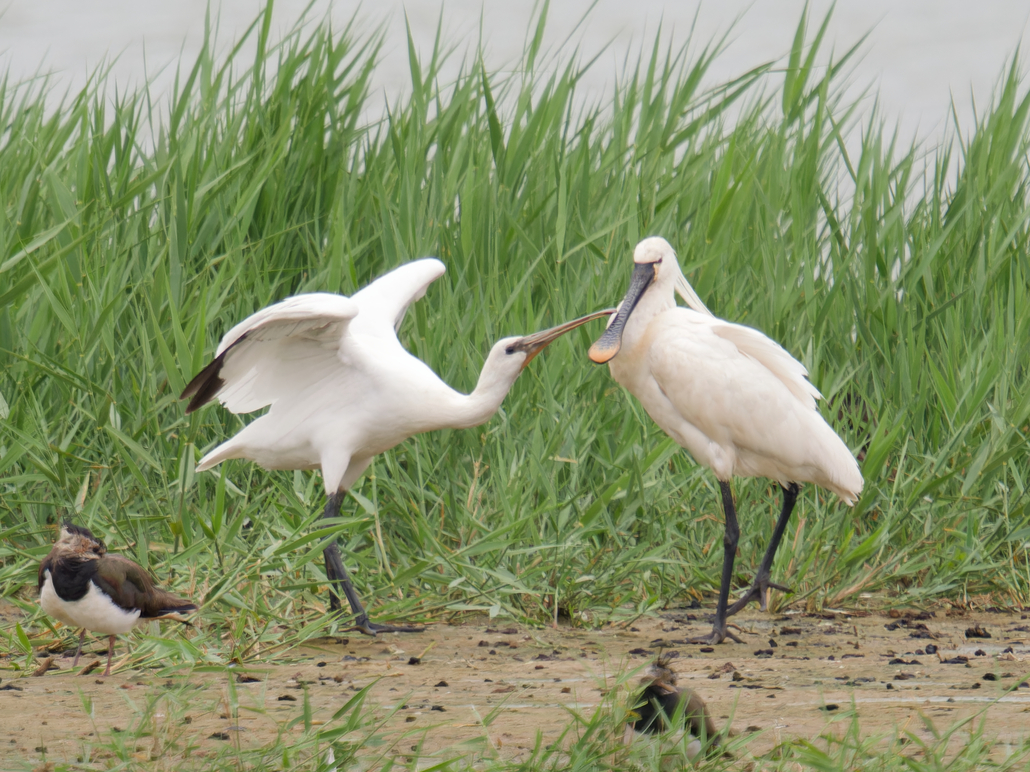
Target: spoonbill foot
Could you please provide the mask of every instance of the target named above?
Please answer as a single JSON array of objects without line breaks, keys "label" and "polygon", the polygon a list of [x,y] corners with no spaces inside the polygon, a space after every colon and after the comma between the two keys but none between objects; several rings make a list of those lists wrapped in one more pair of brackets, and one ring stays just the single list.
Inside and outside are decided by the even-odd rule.
[{"label": "spoonbill foot", "polygon": [[[348,632],[357,631],[373,637],[382,632],[405,632],[416,633],[425,631],[425,626],[389,625],[371,622],[363,605],[343,564],[339,548],[334,539],[324,549],[326,575],[329,582],[330,606],[329,614],[335,617],[344,614],[340,598],[340,593],[347,599],[354,621],[353,625],[344,630]],[[339,516],[341,503],[344,493],[341,489],[328,498],[324,513],[325,519]]]},{"label": "spoonbill foot", "polygon": [[745,643],[742,639],[729,630],[729,626],[724,623],[721,627],[717,622],[713,627],[712,631],[710,635],[687,639],[690,644],[713,645],[721,644],[728,638],[734,642],[739,643]]},{"label": "spoonbill foot", "polygon": [[771,581],[768,573],[760,573],[756,577],[752,585],[743,596],[727,609],[727,616],[731,616],[741,611],[753,600],[757,600],[761,611],[766,612],[770,589],[776,589],[782,592],[793,593],[793,589]]},{"label": "spoonbill foot", "polygon": [[366,616],[356,620],[353,626],[345,629],[344,632],[357,631],[374,637],[379,633],[389,632],[420,633],[425,631],[426,626],[392,625],[375,623],[371,621]]}]

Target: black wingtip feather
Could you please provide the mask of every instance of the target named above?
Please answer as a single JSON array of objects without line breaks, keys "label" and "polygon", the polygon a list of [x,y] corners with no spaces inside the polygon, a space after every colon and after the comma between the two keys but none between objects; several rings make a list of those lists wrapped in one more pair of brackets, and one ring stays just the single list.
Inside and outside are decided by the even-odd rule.
[{"label": "black wingtip feather", "polygon": [[185,411],[187,415],[206,404],[214,398],[225,384],[224,380],[219,377],[226,357],[231,351],[247,339],[249,332],[244,332],[228,346],[195,376],[185,388],[179,399],[192,398]]},{"label": "black wingtip feather", "polygon": [[225,381],[219,377],[224,361],[224,353],[214,359],[195,376],[186,387],[180,396],[180,399],[192,398],[184,413],[189,414],[206,404],[214,398],[224,385]]}]

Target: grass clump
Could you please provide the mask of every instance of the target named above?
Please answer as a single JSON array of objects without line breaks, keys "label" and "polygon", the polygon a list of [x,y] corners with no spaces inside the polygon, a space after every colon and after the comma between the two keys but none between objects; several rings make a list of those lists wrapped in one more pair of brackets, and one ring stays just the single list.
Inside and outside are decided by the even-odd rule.
[{"label": "grass clump", "polygon": [[[824,413],[861,459],[867,489],[853,512],[813,488],[805,489],[775,572],[816,605],[854,602],[860,593],[880,593],[910,601],[989,594],[1005,603],[1025,603],[1030,593],[1026,363],[1028,350],[1028,100],[1015,62],[972,134],[929,154],[899,145],[875,116],[864,125],[858,154],[844,150],[854,108],[839,99],[849,54],[818,70],[824,24],[810,36],[803,18],[782,80],[762,66],[721,87],[700,86],[719,46],[667,51],[659,40],[621,73],[610,100],[591,106],[576,97],[582,64],[545,59],[541,48],[544,13],[511,75],[491,71],[478,51],[451,82],[440,81],[444,42],[424,61],[411,52],[411,92],[379,121],[363,124],[380,38],[323,24],[270,41],[270,7],[249,30],[257,53],[245,60],[241,44],[219,60],[210,39],[163,104],[143,90],[111,96],[102,79],[48,108],[48,83],[0,81],[0,409],[0,589],[9,595],[32,583],[57,519],[73,514],[119,549],[205,604],[204,614],[224,638],[219,658],[302,641],[323,631],[322,539],[342,537],[360,592],[383,618],[479,610],[529,620],[606,618],[616,608],[628,614],[714,590],[722,529],[711,477],[669,441],[583,352],[594,330],[577,331],[532,363],[489,425],[420,436],[377,458],[353,492],[353,503],[340,525],[312,532],[323,498],[317,475],[266,471],[235,461],[210,474],[194,474],[200,454],[244,423],[214,406],[186,418],[177,396],[231,324],[293,292],[351,291],[409,258],[438,254],[449,271],[411,311],[400,334],[408,347],[458,389],[471,390],[489,345],[502,335],[527,332],[615,302],[625,288],[630,250],[644,235],[662,234],[673,243],[697,292],[718,315],[760,328],[802,359],[825,396]],[[739,572],[749,578],[776,516],[764,480],[737,484],[744,526]]]}]

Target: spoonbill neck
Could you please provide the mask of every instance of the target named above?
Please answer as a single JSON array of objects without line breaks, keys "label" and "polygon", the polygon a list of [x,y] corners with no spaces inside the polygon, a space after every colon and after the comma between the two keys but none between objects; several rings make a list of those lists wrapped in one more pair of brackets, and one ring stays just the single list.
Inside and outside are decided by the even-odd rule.
[{"label": "spoonbill neck", "polygon": [[503,338],[494,345],[482,369],[475,389],[468,396],[458,395],[456,403],[451,407],[452,422],[446,425],[458,428],[466,428],[484,423],[495,413],[525,366],[554,340],[592,320],[613,314],[613,309],[604,309],[542,331],[522,337]]},{"label": "spoonbill neck", "polygon": [[480,425],[486,422],[495,414],[522,370],[504,371],[497,367],[492,367],[488,360],[481,373],[476,387],[469,395],[460,395],[452,424],[452,428],[467,428]]}]

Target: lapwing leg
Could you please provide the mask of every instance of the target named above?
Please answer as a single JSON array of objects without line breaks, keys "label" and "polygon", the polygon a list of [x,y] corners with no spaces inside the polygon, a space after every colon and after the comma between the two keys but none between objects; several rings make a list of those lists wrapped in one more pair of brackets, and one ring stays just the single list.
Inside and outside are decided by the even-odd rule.
[{"label": "lapwing leg", "polygon": [[783,487],[784,495],[783,505],[771,539],[752,585],[745,594],[728,609],[728,615],[738,614],[751,600],[758,600],[761,611],[766,611],[770,588],[774,588],[783,592],[791,592],[790,588],[770,581],[772,564],[779,544],[785,531],[786,526],[795,504],[799,489],[796,483],[792,483],[788,486]]},{"label": "lapwing leg", "polygon": [[[330,585],[330,610],[335,614],[342,610],[337,589],[346,597],[354,615],[354,624],[351,630],[357,630],[373,637],[380,632],[423,632],[425,627],[385,625],[371,622],[343,564],[339,547],[334,539],[324,550],[327,577]],[[339,491],[329,497],[324,512],[323,518],[339,517],[344,492]]]},{"label": "lapwing leg", "polygon": [[79,638],[78,645],[73,662],[72,668],[76,667],[80,657],[86,632],[85,628],[81,629]]},{"label": "lapwing leg", "polygon": [[691,640],[693,642],[713,645],[723,642],[727,637],[738,643],[744,643],[741,639],[728,630],[727,619],[728,596],[733,573],[733,565],[739,537],[739,528],[729,482],[719,481],[725,515],[724,556],[719,598],[712,633],[708,636]]},{"label": "lapwing leg", "polygon": [[111,675],[111,666],[113,655],[113,653],[116,636],[112,634],[109,637],[109,642],[108,653],[107,666],[103,674],[105,677]]}]

